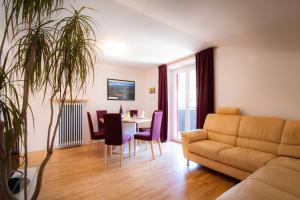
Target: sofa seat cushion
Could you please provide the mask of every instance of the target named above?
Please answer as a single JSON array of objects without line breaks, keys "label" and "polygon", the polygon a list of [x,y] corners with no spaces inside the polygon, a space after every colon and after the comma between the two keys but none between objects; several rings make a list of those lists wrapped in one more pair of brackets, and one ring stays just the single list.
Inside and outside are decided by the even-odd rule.
[{"label": "sofa seat cushion", "polygon": [[295,170],[299,172],[300,174],[300,159],[297,159],[289,157],[280,156],[280,157],[273,159],[270,161],[269,161],[268,165],[274,165],[283,167]]},{"label": "sofa seat cushion", "polygon": [[299,171],[279,166],[273,165],[267,165],[257,171],[253,174],[248,177],[249,179],[253,179],[258,181],[263,182],[290,194],[291,194],[300,198],[300,175]]},{"label": "sofa seat cushion", "polygon": [[265,165],[272,159],[276,157],[276,155],[269,153],[254,150],[240,147],[236,147],[229,149],[221,150],[219,154],[219,161],[237,168],[248,171],[249,172],[253,172]]},{"label": "sofa seat cushion", "polygon": [[189,144],[189,148],[190,152],[200,155],[204,157],[209,158],[214,160],[218,160],[218,155],[220,151],[225,149],[234,148],[234,146],[222,143],[209,140],[200,140],[202,141],[193,142]]},{"label": "sofa seat cushion", "polygon": [[227,191],[218,197],[217,200],[300,200],[297,197],[281,190],[263,182],[258,181],[253,179],[248,179],[247,177],[247,179],[238,184]]}]

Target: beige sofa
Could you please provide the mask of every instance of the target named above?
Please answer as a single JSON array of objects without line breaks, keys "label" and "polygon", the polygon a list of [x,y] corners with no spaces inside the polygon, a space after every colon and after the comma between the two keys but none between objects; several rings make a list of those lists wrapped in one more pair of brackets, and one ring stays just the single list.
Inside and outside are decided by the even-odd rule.
[{"label": "beige sofa", "polygon": [[183,152],[186,159],[199,163],[205,166],[243,181],[221,195],[218,199],[222,200],[249,199],[300,199],[300,121],[293,121],[270,117],[241,116],[238,109],[232,109],[225,108],[217,110],[217,114],[209,114],[206,119],[203,130],[186,131],[182,133],[182,142]]}]

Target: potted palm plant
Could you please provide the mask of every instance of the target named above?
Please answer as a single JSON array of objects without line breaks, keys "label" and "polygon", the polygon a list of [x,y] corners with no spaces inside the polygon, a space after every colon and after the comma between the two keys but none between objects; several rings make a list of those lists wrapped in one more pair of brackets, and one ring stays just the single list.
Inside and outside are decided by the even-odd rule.
[{"label": "potted palm plant", "polygon": [[[0,123],[0,194],[1,199],[16,199],[9,189],[8,184],[8,180],[10,177],[10,153],[15,142],[19,137],[24,150],[24,166],[20,166],[24,169],[24,198],[37,199],[41,189],[44,170],[53,153],[54,141],[59,124],[59,119],[66,97],[74,98],[78,95],[73,92],[78,93],[84,91],[87,77],[93,77],[94,71],[94,66],[96,61],[94,23],[92,18],[84,13],[91,9],[83,7],[78,10],[72,7],[71,11],[65,8],[62,0],[35,0],[31,1],[23,0],[2,0],[2,6],[5,22],[5,28],[2,34],[0,50],[0,110],[1,114]],[[36,94],[40,92],[44,92],[44,101],[49,95],[51,114],[46,138],[47,144],[46,149],[47,153],[38,169],[37,178],[37,183],[32,197],[28,197],[27,184],[28,152],[28,115],[34,115],[30,110],[30,94]],[[54,117],[54,100],[60,99],[59,109],[57,118]],[[64,12],[65,17],[59,18],[61,12]]]}]

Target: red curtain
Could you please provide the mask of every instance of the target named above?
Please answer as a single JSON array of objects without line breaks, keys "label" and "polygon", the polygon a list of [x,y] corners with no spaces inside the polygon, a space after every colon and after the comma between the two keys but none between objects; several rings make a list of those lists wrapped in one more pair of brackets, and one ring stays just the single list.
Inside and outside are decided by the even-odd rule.
[{"label": "red curtain", "polygon": [[163,112],[162,124],[161,133],[161,141],[163,142],[167,141],[168,131],[168,95],[167,76],[167,65],[162,65],[158,67],[159,71],[158,93],[158,110],[164,111]]},{"label": "red curtain", "polygon": [[198,129],[203,127],[206,116],[209,113],[213,113],[214,111],[214,56],[214,52],[213,48],[207,48],[209,49],[202,50],[202,51],[195,54],[196,60],[196,88],[197,106],[196,104],[197,117],[196,126]]}]

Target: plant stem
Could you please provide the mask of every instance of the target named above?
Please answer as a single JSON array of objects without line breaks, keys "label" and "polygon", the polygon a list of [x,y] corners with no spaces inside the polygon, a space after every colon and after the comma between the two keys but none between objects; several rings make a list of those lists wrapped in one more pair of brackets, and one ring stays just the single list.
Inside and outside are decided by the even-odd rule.
[{"label": "plant stem", "polygon": [[6,155],[7,167],[7,176],[9,179],[11,172],[11,151],[12,153],[11,148],[10,148],[6,151]]},{"label": "plant stem", "polygon": [[[0,194],[1,194],[0,198],[4,200],[16,200],[16,199],[10,191],[9,187],[8,186],[8,179],[6,175],[0,177]],[[7,163],[5,159],[0,159],[0,173],[3,174],[7,174]]]},{"label": "plant stem", "polygon": [[28,158],[27,139],[27,119],[27,109],[28,105],[29,89],[29,85],[28,80],[25,79],[24,83],[24,87],[23,102],[22,114],[24,121],[24,199],[27,200],[27,176]]},{"label": "plant stem", "polygon": [[[24,84],[23,103],[22,110],[22,114],[24,122],[24,199],[27,200],[27,194],[28,196],[27,189],[27,177],[28,159],[28,149],[27,145],[28,139],[28,125],[27,110],[29,103],[29,89],[30,91],[29,77],[32,71],[32,62],[33,58],[32,58],[30,62],[31,64],[29,64],[27,69],[26,70]],[[32,53],[31,51],[31,57],[35,56],[34,55],[34,49]]]},{"label": "plant stem", "polygon": [[[60,119],[66,96],[67,86],[64,89],[63,97],[61,102],[60,104],[59,111],[55,126],[51,140],[51,145],[49,146],[48,147],[49,143],[47,140],[47,154],[42,163],[39,169],[36,186],[32,199],[32,200],[36,200],[38,197],[41,189],[44,171],[47,164],[51,158],[53,153],[53,146],[59,124]],[[54,92],[54,93],[51,97],[50,103],[51,105],[51,116],[48,131],[48,140],[50,139],[51,133],[51,127],[53,123],[53,115],[54,111],[53,106],[53,102],[56,92]]]}]

